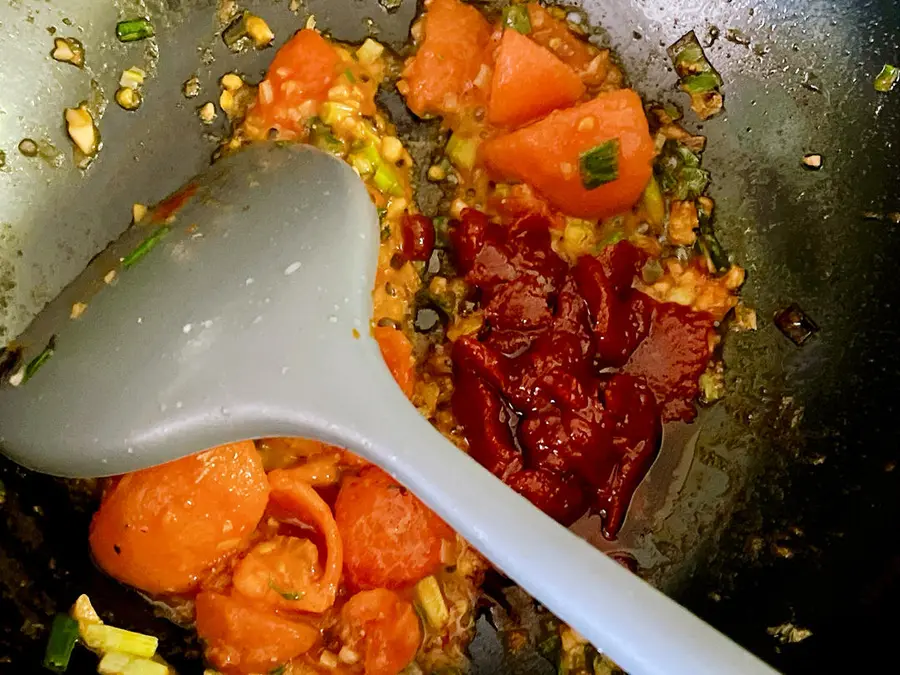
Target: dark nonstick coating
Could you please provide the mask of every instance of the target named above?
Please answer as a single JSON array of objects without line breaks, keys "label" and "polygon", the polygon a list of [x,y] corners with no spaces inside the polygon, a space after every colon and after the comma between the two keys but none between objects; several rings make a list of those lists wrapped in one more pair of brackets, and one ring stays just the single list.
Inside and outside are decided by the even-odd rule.
[{"label": "dark nonstick coating", "polygon": [[[900,212],[900,154],[895,143],[900,122],[900,90],[877,94],[871,82],[884,63],[900,63],[900,3],[889,0],[827,4],[813,0],[745,2],[635,0],[623,2],[586,0],[581,7],[605,29],[598,39],[617,48],[631,81],[646,98],[684,103],[665,55],[665,46],[694,28],[725,81],[727,114],[700,126],[689,114],[690,125],[710,138],[703,162],[712,172],[720,239],[749,273],[743,297],[758,310],[760,330],[730,336],[725,348],[730,396],[703,414],[697,426],[666,433],[680,442],[651,478],[666,494],[674,471],[681,477],[674,503],[647,493],[648,515],[633,517],[621,545],[634,551],[644,574],[727,634],[786,673],[824,673],[894,661],[900,597],[900,486],[897,375],[900,371],[897,262],[900,223],[864,216]],[[159,633],[166,656],[199,672],[196,645],[178,628],[152,615],[148,605],[92,568],[86,544],[91,497],[67,485],[0,462],[7,497],[0,509],[0,672],[38,673],[50,617],[86,591],[115,623]],[[305,4],[337,38],[361,39],[372,16],[382,39],[399,46],[405,40],[414,3],[388,14],[373,0],[311,0]],[[157,200],[193,173],[208,155],[210,145],[186,144],[184,161],[168,160],[157,146],[132,171],[142,194],[122,196],[123,203]],[[507,662],[485,621],[474,649],[477,673],[548,672],[538,661]],[[171,0],[151,4],[152,15],[169,15],[168,34],[160,34],[161,52],[194,53],[178,44],[179,17],[211,16],[210,3]],[[822,329],[803,348],[794,347],[772,324],[774,314],[796,301]],[[252,2],[283,37],[302,22],[281,3]],[[800,642],[783,644],[771,632],[786,624],[812,633]],[[410,130],[398,112],[398,124],[420,141],[413,146],[427,155],[434,128]],[[802,170],[799,159],[810,151],[824,155],[824,168],[816,173]],[[270,53],[244,57],[243,71],[264,68]],[[148,134],[170,114],[160,109],[143,118]],[[198,72],[210,82],[230,66],[224,60]],[[95,659],[80,653],[73,672],[95,672]],[[18,9],[11,4],[0,16],[8,21]],[[193,21],[209,33],[210,18]],[[181,82],[189,66],[168,78]],[[125,133],[112,127],[106,139]]]}]

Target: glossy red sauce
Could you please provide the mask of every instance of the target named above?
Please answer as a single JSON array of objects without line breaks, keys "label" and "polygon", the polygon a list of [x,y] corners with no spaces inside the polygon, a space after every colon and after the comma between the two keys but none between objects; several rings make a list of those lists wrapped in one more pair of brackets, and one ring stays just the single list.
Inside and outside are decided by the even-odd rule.
[{"label": "glossy red sauce", "polygon": [[692,418],[698,378],[708,362],[712,317],[669,304],[660,304],[631,287],[647,257],[627,241],[605,248],[598,256],[583,256],[572,268],[551,249],[550,218],[540,213],[521,216],[500,225],[474,209],[466,209],[450,231],[461,272],[477,290],[485,315],[485,327],[479,335],[458,338],[452,352],[456,384],[452,402],[454,413],[463,428],[473,458],[558,521],[569,525],[591,508],[602,516],[605,535],[613,539],[621,526],[634,491],[658,453],[662,419]]}]

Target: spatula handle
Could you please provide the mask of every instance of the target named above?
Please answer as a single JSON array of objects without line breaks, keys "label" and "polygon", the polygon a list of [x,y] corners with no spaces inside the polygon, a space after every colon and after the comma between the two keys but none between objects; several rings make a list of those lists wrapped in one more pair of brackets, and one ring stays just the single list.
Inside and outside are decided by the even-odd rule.
[{"label": "spatula handle", "polygon": [[759,674],[776,672],[745,650],[538,510],[449,442],[410,406],[397,387],[385,382],[390,376],[382,364],[374,364],[366,377],[355,380],[367,384],[348,393],[344,425],[332,428],[337,442],[377,462],[420,497],[488,559],[563,620],[633,675]]}]

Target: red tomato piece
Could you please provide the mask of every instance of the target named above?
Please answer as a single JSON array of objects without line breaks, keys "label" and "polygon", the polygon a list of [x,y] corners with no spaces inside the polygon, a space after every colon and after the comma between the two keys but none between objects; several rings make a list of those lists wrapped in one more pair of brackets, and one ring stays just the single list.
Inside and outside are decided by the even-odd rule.
[{"label": "red tomato piece", "polygon": [[574,70],[545,48],[513,29],[505,29],[497,54],[492,82],[488,119],[494,125],[516,127],[543,116],[554,109],[569,107],[581,98],[585,90],[584,84]]},{"label": "red tomato piece", "polygon": [[201,592],[195,600],[197,633],[207,644],[206,656],[219,671],[232,675],[269,672],[311,649],[320,638],[320,631],[314,626],[304,621],[279,615],[272,610],[236,595],[232,596],[210,592]]},{"label": "red tomato piece", "polygon": [[403,73],[403,80],[408,89],[405,95],[408,107],[417,115],[438,114],[444,115],[456,113],[467,105],[483,103],[486,92],[474,83],[482,68],[487,66],[492,28],[479,10],[458,0],[431,0],[426,6],[424,17],[424,38],[416,54],[407,64]]},{"label": "red tomato piece", "polygon": [[453,540],[454,535],[448,526],[416,497],[387,474],[379,469],[372,467],[363,470],[359,475],[344,480],[335,505],[335,517],[344,545],[345,578],[353,587],[361,589],[382,588],[399,588],[413,584],[436,570],[441,565],[441,551],[443,540]]},{"label": "red tomato piece", "polygon": [[397,675],[413,660],[421,642],[422,634],[419,620],[412,605],[392,591],[383,588],[356,593],[342,608],[340,634],[346,645],[354,651],[364,655],[364,665],[365,675]]},{"label": "red tomato piece", "polygon": [[169,463],[123,476],[105,495],[102,504],[92,520],[89,539],[94,558],[103,569],[117,579],[152,594],[186,592],[195,588],[214,565],[239,549],[260,521],[268,500],[269,488],[260,457],[251,441],[221,446]]},{"label": "red tomato piece", "polygon": [[[592,100],[570,109],[552,112],[544,119],[510,133],[484,142],[481,147],[481,155],[492,174],[502,180],[516,180],[530,184],[547,198],[552,205],[567,214],[588,218],[601,218],[627,211],[638,201],[651,175],[654,147],[640,98],[635,92],[625,89],[602,94]],[[593,189],[585,189],[580,170],[580,155],[600,144],[613,139],[618,141],[618,178]]]},{"label": "red tomato piece", "polygon": [[290,38],[277,52],[264,79],[260,84],[255,104],[248,113],[247,126],[263,133],[274,128],[280,132],[299,133],[303,131],[306,121],[316,113],[316,102],[325,101],[328,91],[341,71],[341,60],[333,46],[315,30],[303,29]]}]

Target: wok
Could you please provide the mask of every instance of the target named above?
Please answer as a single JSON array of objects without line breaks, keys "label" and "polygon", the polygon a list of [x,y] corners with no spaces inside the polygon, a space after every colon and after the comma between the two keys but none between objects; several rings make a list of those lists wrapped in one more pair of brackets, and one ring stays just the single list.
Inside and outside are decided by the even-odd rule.
[{"label": "wok", "polygon": [[[689,114],[689,128],[710,138],[703,165],[712,172],[719,238],[749,273],[743,296],[759,312],[759,331],[729,335],[724,351],[729,395],[690,426],[669,426],[663,452],[635,499],[625,528],[614,546],[603,541],[591,520],[578,524],[579,531],[600,547],[632,554],[642,575],[784,673],[831,672],[891,659],[900,597],[900,539],[893,535],[900,512],[896,382],[900,320],[892,305],[900,286],[894,268],[900,233],[890,214],[900,211],[900,155],[891,147],[900,121],[900,91],[877,93],[871,83],[883,64],[900,61],[900,2],[850,0],[837,7],[809,0],[716,3],[698,0],[606,2],[586,0],[579,7],[591,23],[603,26],[596,39],[615,48],[632,83],[646,99],[685,103],[664,48],[693,28],[725,81],[726,113],[701,125]],[[0,340],[9,340],[127,224],[132,202],[153,203],[206,165],[225,127],[200,125],[195,108],[218,95],[216,78],[230,69],[261,77],[272,51],[232,54],[217,36],[216,4],[209,0],[154,0],[117,2],[11,0],[0,7],[0,149],[6,154],[0,170]],[[99,573],[89,560],[86,532],[94,498],[88,487],[26,472],[0,460],[0,672],[38,673],[51,616],[86,591],[111,621],[161,636],[161,651],[183,672],[200,672],[199,646],[137,596]],[[306,0],[295,14],[286,0],[257,0],[243,5],[265,17],[281,43],[313,13],[319,26],[341,40],[360,40],[368,34],[401,49],[417,8],[411,0]],[[150,73],[141,110],[130,114],[112,104],[99,122],[105,147],[83,174],[72,163],[61,110],[102,93],[110,100],[122,68],[139,65]],[[549,665],[533,655],[506,656],[492,627],[482,618],[473,651],[475,673],[546,673]],[[798,303],[822,329],[800,349],[779,333],[771,318],[790,303]],[[389,92],[385,100],[414,153],[427,158],[438,134],[437,124],[415,123]],[[152,15],[158,39],[124,46],[114,38],[116,20]],[[88,53],[84,70],[50,60],[52,33],[81,39]],[[16,149],[21,138],[39,140],[44,157],[26,158]],[[184,99],[180,85],[195,73],[202,83],[199,98]],[[805,153],[822,153],[824,169],[804,172],[799,163]],[[69,672],[96,672],[92,658],[80,654]],[[420,200],[427,211],[437,200],[424,181]]]}]

